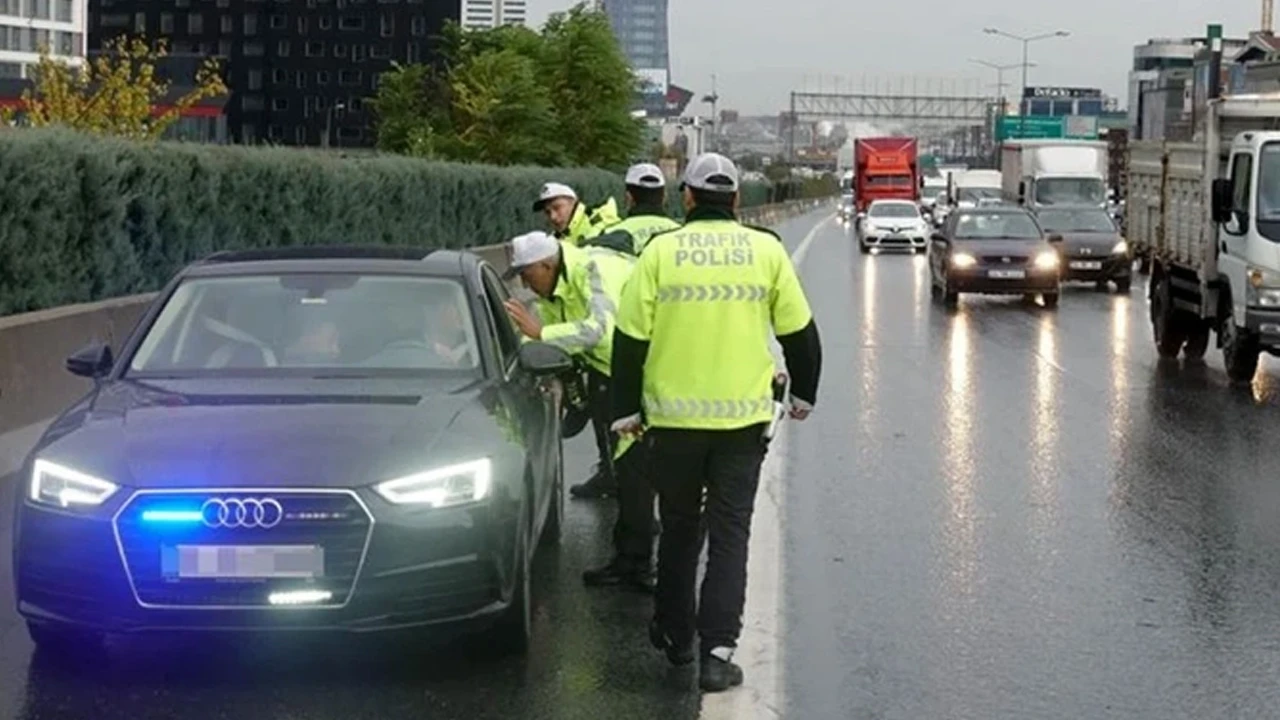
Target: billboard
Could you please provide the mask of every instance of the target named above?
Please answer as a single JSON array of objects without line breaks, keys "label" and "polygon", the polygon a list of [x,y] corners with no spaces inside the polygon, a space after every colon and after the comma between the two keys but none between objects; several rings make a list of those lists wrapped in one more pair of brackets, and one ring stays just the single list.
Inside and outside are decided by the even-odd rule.
[{"label": "billboard", "polygon": [[669,75],[667,69],[637,69],[635,72],[641,84],[643,94],[650,95],[664,96],[667,94],[669,82]]},{"label": "billboard", "polygon": [[1092,88],[1035,86],[1024,88],[1023,97],[1027,99],[1060,99],[1103,98],[1102,89]]},{"label": "billboard", "polygon": [[1076,115],[1064,116],[1004,116],[1000,118],[996,130],[996,141],[1008,139],[1058,139],[1062,138],[1081,139],[1096,139],[1098,135],[1098,118],[1093,116]]}]

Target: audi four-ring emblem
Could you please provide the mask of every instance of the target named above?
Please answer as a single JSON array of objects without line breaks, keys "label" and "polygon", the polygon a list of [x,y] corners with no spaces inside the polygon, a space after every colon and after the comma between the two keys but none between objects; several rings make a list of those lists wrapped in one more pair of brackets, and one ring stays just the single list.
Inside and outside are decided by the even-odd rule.
[{"label": "audi four-ring emblem", "polygon": [[285,516],[281,503],[273,498],[212,498],[205,501],[201,508],[201,518],[205,526],[211,528],[253,528],[268,529],[277,526]]}]

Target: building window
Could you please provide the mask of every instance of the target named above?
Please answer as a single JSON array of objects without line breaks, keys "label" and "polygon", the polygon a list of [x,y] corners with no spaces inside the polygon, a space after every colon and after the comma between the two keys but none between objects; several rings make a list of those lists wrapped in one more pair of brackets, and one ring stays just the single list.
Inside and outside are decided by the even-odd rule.
[{"label": "building window", "polygon": [[289,108],[289,103],[287,98],[275,98],[272,102],[272,111],[287,111]]},{"label": "building window", "polygon": [[329,16],[319,16],[319,28],[322,30],[328,30],[332,28],[332,18]]},{"label": "building window", "polygon": [[147,14],[144,12],[136,12],[134,19],[134,32],[138,34],[146,34],[147,30]]},{"label": "building window", "polygon": [[73,16],[73,4],[72,0],[58,0],[56,20],[60,22],[72,22]]},{"label": "building window", "polygon": [[347,57],[347,46],[342,43],[335,43],[332,47],[334,57],[341,58]]},{"label": "building window", "polygon": [[297,28],[297,32],[303,35],[307,34],[309,27],[308,17],[304,15],[298,17]]},{"label": "building window", "polygon": [[339,22],[339,29],[346,31],[359,31],[364,29],[365,25],[363,16],[343,16]]},{"label": "building window", "polygon": [[229,40],[220,40],[218,44],[218,54],[224,58],[230,58],[233,51],[233,43]]},{"label": "building window", "polygon": [[173,41],[172,50],[172,54],[177,56],[190,55],[194,53],[194,44],[189,41],[181,40]]},{"label": "building window", "polygon": [[34,18],[47,20],[52,19],[50,0],[35,0],[34,5]]},{"label": "building window", "polygon": [[339,140],[354,141],[360,140],[362,136],[362,132],[360,128],[340,127],[337,132]]},{"label": "building window", "polygon": [[188,34],[195,35],[203,34],[204,30],[203,19],[203,15],[199,13],[192,13],[187,16],[187,30]]},{"label": "building window", "polygon": [[250,69],[247,74],[247,88],[250,90],[257,91],[262,89],[263,83],[263,75],[261,70],[257,69]]},{"label": "building window", "polygon": [[254,144],[257,142],[256,127],[253,123],[244,123],[241,128],[241,139],[244,144]]},{"label": "building window", "polygon": [[287,16],[276,14],[270,17],[270,28],[274,30],[279,30],[284,29],[287,25]]},{"label": "building window", "polygon": [[339,84],[348,86],[360,84],[362,77],[361,71],[345,69],[339,72]]},{"label": "building window", "polygon": [[287,76],[288,74],[286,70],[279,68],[275,68],[272,73],[272,82],[278,84],[287,82]]},{"label": "building window", "polygon": [[230,0],[217,0],[216,5],[219,8],[226,8],[230,7]]},{"label": "building window", "polygon": [[317,72],[316,79],[317,77],[317,84],[322,85],[327,85],[330,81],[330,75],[329,71],[322,70]]},{"label": "building window", "polygon": [[425,35],[427,30],[426,20],[425,16],[417,15],[412,18],[411,25],[411,31],[414,36],[421,36]]},{"label": "building window", "polygon": [[394,33],[394,16],[388,13],[381,14],[381,33],[383,37],[391,37]]},{"label": "building window", "polygon": [[272,124],[268,126],[268,139],[273,142],[277,142],[280,141],[283,135],[283,130],[281,126]]},{"label": "building window", "polygon": [[258,31],[258,15],[253,13],[245,14],[243,21],[243,31],[244,35],[249,36],[256,35]]},{"label": "building window", "polygon": [[104,28],[125,28],[129,27],[131,18],[128,14],[102,14],[100,20],[100,26]]},{"label": "building window", "polygon": [[172,35],[174,32],[174,17],[172,13],[162,13],[160,16],[160,34],[165,35]]},{"label": "building window", "polygon": [[295,135],[294,140],[297,145],[306,145],[306,128],[302,126],[295,126]]},{"label": "building window", "polygon": [[370,58],[378,60],[385,60],[390,58],[391,54],[390,48],[388,45],[380,43],[376,43],[370,47]]},{"label": "building window", "polygon": [[175,7],[182,8],[190,7],[190,0],[175,0]]},{"label": "building window", "polygon": [[279,40],[277,47],[277,55],[280,57],[288,57],[291,52],[291,44],[289,40]]},{"label": "building window", "polygon": [[243,111],[253,112],[262,111],[265,106],[264,100],[262,96],[257,94],[250,94],[242,96],[241,107]]},{"label": "building window", "polygon": [[307,82],[307,77],[306,73],[302,72],[296,72],[296,87],[300,89],[305,89]]},{"label": "building window", "polygon": [[416,63],[421,62],[422,53],[420,44],[416,42],[408,42],[406,49],[406,59],[408,63]]},{"label": "building window", "polygon": [[264,44],[260,41],[249,41],[244,43],[243,48],[243,54],[248,57],[262,57],[265,53]]},{"label": "building window", "polygon": [[358,44],[351,47],[351,58],[352,62],[363,62],[366,58],[367,47],[362,44]]},{"label": "building window", "polygon": [[352,112],[362,112],[364,109],[364,99],[360,97],[353,97],[349,99],[348,106]]},{"label": "building window", "polygon": [[225,15],[220,18],[220,29],[223,34],[230,34],[234,32],[234,26],[233,19],[230,15]]},{"label": "building window", "polygon": [[63,56],[68,56],[79,55],[73,44],[73,37],[71,33],[65,32],[56,32],[55,36],[57,47],[57,53]]},{"label": "building window", "polygon": [[307,57],[323,57],[325,52],[324,43],[319,41],[311,41],[306,44],[305,52]]},{"label": "building window", "polygon": [[22,66],[20,63],[6,62],[0,62],[0,78],[13,79],[20,79],[22,76]]}]

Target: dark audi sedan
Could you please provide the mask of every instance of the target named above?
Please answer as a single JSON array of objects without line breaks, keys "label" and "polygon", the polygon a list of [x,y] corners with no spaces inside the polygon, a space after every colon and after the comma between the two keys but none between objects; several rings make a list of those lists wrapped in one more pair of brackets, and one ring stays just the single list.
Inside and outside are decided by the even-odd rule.
[{"label": "dark audi sedan", "polygon": [[89,346],[66,361],[70,372],[95,379],[95,389],[56,419],[28,458],[17,510],[14,567],[18,607],[38,648],[76,653],[111,635],[178,631],[393,631],[449,624],[494,634],[493,646],[522,653],[530,640],[530,563],[536,547],[559,540],[563,508],[559,375],[573,368],[565,352],[541,343],[521,344],[501,304],[510,297],[494,269],[471,253],[383,248],[309,248],[221,253],[186,268],[163,289],[117,354],[103,345]]},{"label": "dark audi sedan", "polygon": [[1100,207],[1052,207],[1037,211],[1037,221],[1045,232],[1062,236],[1061,252],[1064,257],[1063,280],[1093,282],[1101,289],[1106,289],[1108,282],[1114,283],[1119,292],[1128,293],[1131,285],[1132,259],[1127,243],[1109,213]]},{"label": "dark audi sedan", "polygon": [[949,216],[941,229],[932,236],[930,257],[931,291],[935,298],[941,298],[949,306],[955,306],[961,293],[1040,296],[1046,308],[1056,308],[1060,295],[1060,256],[1056,246],[1060,238],[1052,235],[1047,239],[1030,212],[1018,207],[962,208]]}]

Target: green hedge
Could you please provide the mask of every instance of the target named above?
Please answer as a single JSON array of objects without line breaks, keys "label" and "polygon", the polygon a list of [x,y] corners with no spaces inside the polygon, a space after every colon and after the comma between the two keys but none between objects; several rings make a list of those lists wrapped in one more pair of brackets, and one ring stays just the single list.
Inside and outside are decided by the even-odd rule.
[{"label": "green hedge", "polygon": [[592,204],[622,193],[621,178],[602,170],[480,166],[430,162],[391,156],[340,157],[331,153],[279,148],[250,148],[171,143],[145,144],[83,136],[63,130],[0,130],[0,315],[155,290],[184,265],[217,250],[282,245],[357,243],[413,244],[456,248],[500,242],[544,223],[529,207],[541,184],[552,179],[572,184]]}]

